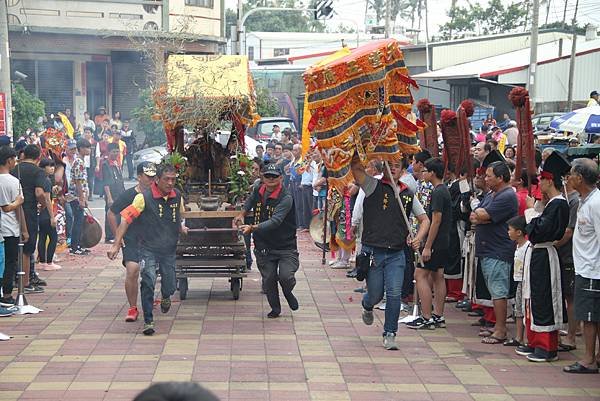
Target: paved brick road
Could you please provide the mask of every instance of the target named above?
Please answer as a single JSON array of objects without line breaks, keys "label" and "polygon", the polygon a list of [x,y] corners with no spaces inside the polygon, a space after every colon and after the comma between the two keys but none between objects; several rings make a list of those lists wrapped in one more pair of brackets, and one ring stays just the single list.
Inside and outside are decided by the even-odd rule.
[{"label": "paved brick road", "polygon": [[292,315],[286,308],[280,320],[267,320],[268,305],[259,292],[258,274],[254,269],[246,281],[239,302],[233,302],[226,279],[191,279],[189,297],[184,303],[175,302],[170,312],[164,315],[157,311],[157,334],[148,338],[141,334],[142,322],[125,323],[123,319],[126,308],[123,286],[123,268],[104,257],[106,246],[98,246],[91,256],[63,261],[64,270],[44,274],[50,285],[45,294],[29,296],[30,302],[46,310],[35,316],[5,318],[0,321],[0,331],[15,336],[10,342],[0,342],[0,400],[129,400],[153,381],[177,380],[201,382],[224,400],[319,401],[334,400],[373,401],[386,400],[499,401],[600,400],[600,375],[579,376],[563,374],[560,368],[575,359],[576,354],[561,354],[561,360],[551,364],[531,364],[506,347],[481,344],[466,315],[448,307],[448,329],[416,333],[403,327],[398,332],[399,352],[386,351],[381,347],[382,312],[377,311],[375,325],[364,327],[360,318],[360,295],[351,292],[357,282],[344,278],[344,271],[324,269],[320,264],[320,256],[304,235],[301,242],[301,268],[297,275],[297,294],[302,308]]}]

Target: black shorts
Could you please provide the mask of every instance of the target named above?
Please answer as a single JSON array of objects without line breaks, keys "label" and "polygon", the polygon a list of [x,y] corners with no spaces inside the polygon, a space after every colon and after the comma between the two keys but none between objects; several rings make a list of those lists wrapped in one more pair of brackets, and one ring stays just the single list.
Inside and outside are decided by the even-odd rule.
[{"label": "black shorts", "polygon": [[575,315],[575,319],[586,322],[600,322],[600,280],[588,279],[576,274],[575,281],[575,294],[574,299]]},{"label": "black shorts", "polygon": [[26,223],[28,233],[29,237],[27,242],[23,245],[23,253],[26,255],[31,255],[35,254],[37,241],[39,226],[39,217],[37,211],[33,212],[29,212],[24,210],[24,215]]},{"label": "black shorts", "polygon": [[575,283],[575,270],[574,265],[570,264],[571,265],[561,265],[561,288],[563,297],[571,297],[574,295]]},{"label": "black shorts", "polygon": [[443,249],[437,250],[433,249],[431,257],[428,262],[424,262],[422,266],[419,263],[419,267],[428,270],[436,272],[439,269],[445,269],[445,268],[449,261],[449,253],[448,249]]},{"label": "black shorts", "polygon": [[134,242],[132,243],[127,243],[122,249],[123,259],[122,263],[124,267],[127,262],[139,263],[140,259],[140,252],[139,245]]}]

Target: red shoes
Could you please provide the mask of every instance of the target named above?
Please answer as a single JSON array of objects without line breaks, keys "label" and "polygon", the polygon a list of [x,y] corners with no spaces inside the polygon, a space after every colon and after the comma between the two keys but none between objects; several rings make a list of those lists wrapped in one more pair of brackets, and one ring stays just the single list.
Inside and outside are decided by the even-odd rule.
[{"label": "red shoes", "polygon": [[137,320],[138,318],[139,313],[137,307],[135,306],[129,308],[127,313],[125,321],[128,322],[133,322]]}]

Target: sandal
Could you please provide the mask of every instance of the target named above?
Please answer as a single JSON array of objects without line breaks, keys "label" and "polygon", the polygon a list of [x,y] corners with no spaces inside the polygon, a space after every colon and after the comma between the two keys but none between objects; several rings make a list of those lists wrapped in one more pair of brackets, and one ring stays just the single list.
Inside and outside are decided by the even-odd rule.
[{"label": "sandal", "polygon": [[509,340],[507,340],[502,344],[505,346],[512,346],[516,347],[521,345],[523,344],[514,338],[513,338]]},{"label": "sandal", "polygon": [[575,345],[568,344],[562,343],[561,342],[558,346],[558,351],[561,352],[569,352],[577,349]]},{"label": "sandal", "polygon": [[484,338],[482,338],[481,342],[484,344],[488,344],[493,345],[498,344],[502,344],[508,339],[504,338],[499,338],[492,335],[489,336]]},{"label": "sandal", "polygon": [[493,331],[487,330],[481,330],[478,335],[480,337],[489,337],[493,335]]},{"label": "sandal", "polygon": [[590,368],[586,367],[578,362],[575,362],[574,364],[567,366],[563,367],[563,371],[567,373],[586,374],[596,374],[599,372],[598,368]]}]

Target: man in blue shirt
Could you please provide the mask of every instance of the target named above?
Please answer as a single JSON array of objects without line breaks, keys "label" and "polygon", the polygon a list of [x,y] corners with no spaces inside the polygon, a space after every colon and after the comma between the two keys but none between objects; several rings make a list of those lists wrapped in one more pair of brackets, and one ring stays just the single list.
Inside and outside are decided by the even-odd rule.
[{"label": "man in blue shirt", "polygon": [[497,344],[505,341],[507,333],[506,323],[507,309],[507,299],[510,293],[511,281],[511,265],[513,261],[515,245],[508,236],[508,226],[507,221],[518,214],[518,204],[515,192],[510,184],[510,170],[505,162],[497,161],[492,163],[487,167],[485,181],[491,192],[486,195],[478,207],[471,214],[470,219],[472,223],[476,225],[476,249],[475,254],[480,259],[482,273],[493,302],[496,322],[494,329],[481,341],[487,344]]}]

